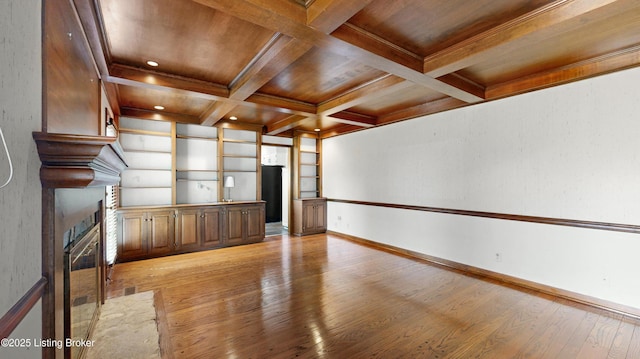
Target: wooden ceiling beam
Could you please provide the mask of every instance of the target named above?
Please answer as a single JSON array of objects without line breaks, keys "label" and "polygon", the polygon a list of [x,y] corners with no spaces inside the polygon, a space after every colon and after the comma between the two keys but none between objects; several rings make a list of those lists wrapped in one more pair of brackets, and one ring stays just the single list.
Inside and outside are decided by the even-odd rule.
[{"label": "wooden ceiling beam", "polygon": [[289,130],[296,128],[309,119],[309,117],[300,115],[292,115],[284,119],[276,122],[272,124],[268,124],[266,127],[266,135],[276,135]]},{"label": "wooden ceiling beam", "polygon": [[470,80],[457,73],[451,73],[438,77],[437,79],[442,82],[463,90],[467,92],[475,95],[479,97],[486,98],[485,87]]},{"label": "wooden ceiling beam", "polygon": [[227,101],[216,101],[209,106],[200,117],[199,121],[201,125],[206,126],[212,126],[220,120],[235,108],[237,107],[237,104]]},{"label": "wooden ceiling beam", "polygon": [[327,118],[328,119],[333,122],[355,126],[362,128],[368,128],[373,127],[377,124],[377,119],[375,118],[366,117],[364,118],[357,116],[355,120],[353,119],[349,119],[349,116],[332,116]]},{"label": "wooden ceiling beam", "polygon": [[312,48],[312,46],[300,41],[281,34],[277,33],[261,51],[255,56],[253,61],[233,80],[230,86],[230,98],[242,100],[246,99],[283,70]]},{"label": "wooden ceiling beam", "polygon": [[[232,82],[230,89],[229,99],[239,101],[245,100],[305,53],[310,50],[312,46],[300,41],[278,33],[269,42],[254,58],[254,59]],[[206,111],[201,119],[202,125],[214,125],[237,106],[227,103],[216,103],[210,111]]]},{"label": "wooden ceiling beam", "polygon": [[[244,101],[312,48],[312,44],[289,37],[277,32],[265,46],[232,82],[229,89],[229,99],[234,100]],[[360,1],[331,0],[319,1],[318,4],[312,5],[310,10],[314,15],[313,20],[301,15],[302,8],[298,5],[292,4],[289,0],[279,1],[251,1],[255,4],[268,9],[294,22],[304,24],[308,23],[322,31],[329,32],[355,14],[371,0]],[[236,107],[227,103],[216,103],[203,116],[201,120],[203,125],[213,125]],[[318,7],[322,7],[322,11],[317,11]]]},{"label": "wooden ceiling beam", "polygon": [[218,84],[171,75],[118,64],[110,65],[109,74],[106,81],[117,84],[146,88],[164,91],[170,91],[177,92],[208,100],[223,100],[229,98],[229,90],[224,86]]},{"label": "wooden ceiling beam", "polygon": [[313,104],[265,94],[259,93],[255,93],[245,100],[246,102],[252,104],[266,106],[272,108],[277,111],[282,112],[307,116],[316,116],[317,106]]},{"label": "wooden ceiling beam", "polygon": [[[290,20],[291,21],[302,24],[306,24],[307,20],[307,9],[304,7],[290,0],[248,0],[248,2],[258,7],[266,9]],[[227,6],[234,6],[235,2],[229,3],[227,0]],[[239,6],[243,6],[241,3]]]},{"label": "wooden ceiling beam", "polygon": [[323,139],[354,132],[364,129],[361,127],[355,126],[347,124],[341,124],[324,131],[319,132],[319,138]]},{"label": "wooden ceiling beam", "polygon": [[481,102],[483,98],[467,92],[454,86],[444,83],[430,76],[423,73],[423,65],[420,59],[413,60],[411,67],[394,59],[393,54],[398,54],[398,49],[386,47],[379,41],[373,41],[369,47],[364,44],[356,45],[335,36],[335,32],[330,35],[312,27],[292,20],[269,8],[259,7],[247,0],[234,0],[232,7],[226,0],[192,0],[199,3],[238,18],[309,43],[337,54],[345,56],[369,66],[430,88],[434,90],[470,103]]},{"label": "wooden ceiling beam", "polygon": [[612,53],[559,68],[538,73],[511,81],[487,87],[486,93],[489,99],[495,99],[567,83],[628,68],[636,67],[640,66],[640,43],[638,45]]},{"label": "wooden ceiling beam", "polygon": [[338,123],[349,124],[354,125],[360,127],[374,127],[377,123],[377,117],[348,111],[342,111],[332,115],[329,119],[333,121]]},{"label": "wooden ceiling beam", "polygon": [[447,97],[404,109],[380,116],[378,119],[378,124],[388,124],[393,123],[440,112],[468,105],[464,102],[454,98]]},{"label": "wooden ceiling beam", "polygon": [[180,114],[163,112],[159,112],[126,107],[121,107],[121,116],[128,117],[133,117],[143,119],[158,120],[178,122],[182,123],[199,124],[200,122],[199,117]]},{"label": "wooden ceiling beam", "polygon": [[311,26],[327,34],[331,33],[342,24],[346,22],[370,3],[373,0],[316,0],[311,3],[307,9],[307,25]]},{"label": "wooden ceiling beam", "polygon": [[494,28],[460,42],[450,47],[425,57],[423,69],[424,73],[436,78],[451,73],[478,63],[490,56],[489,51],[498,47],[536,32],[582,16],[592,12],[602,10],[612,15],[621,13],[637,6],[637,1],[629,0],[557,0],[549,4]]},{"label": "wooden ceiling beam", "polygon": [[351,24],[347,23],[341,26],[332,33],[330,37],[326,38],[323,46],[328,50],[348,57],[372,67],[405,79],[414,83],[470,103],[481,102],[485,94],[474,89],[471,93],[468,86],[456,87],[457,83],[450,83],[441,81],[423,73],[424,62],[421,57],[386,40],[372,34]]},{"label": "wooden ceiling beam", "polygon": [[414,84],[401,78],[390,75],[385,75],[334,98],[319,104],[317,112],[320,115],[330,115],[348,109],[357,105],[377,99],[413,85]]},{"label": "wooden ceiling beam", "polygon": [[[111,66],[108,81],[117,84],[147,88],[156,90],[180,93],[212,101],[229,103],[234,107],[240,105],[254,107],[263,107],[275,111],[315,117],[317,109],[315,105],[298,101],[258,93],[254,93],[245,100],[236,100],[229,97],[229,90],[221,85],[164,74],[132,67],[117,64]],[[218,109],[219,114],[222,110],[219,104],[208,110]],[[201,123],[211,114],[201,117]]]},{"label": "wooden ceiling beam", "polygon": [[[335,30],[330,36],[339,39],[352,46],[367,51],[380,57],[389,62],[400,65],[415,73],[422,74],[423,62],[422,57],[369,32],[354,25],[349,23],[344,23]],[[375,68],[379,68],[384,66],[383,62]],[[347,53],[343,54],[347,56],[353,54]],[[338,47],[335,51],[341,50]],[[385,72],[393,73],[390,70]],[[360,53],[355,55],[361,56]],[[337,46],[341,45],[338,42]]]}]

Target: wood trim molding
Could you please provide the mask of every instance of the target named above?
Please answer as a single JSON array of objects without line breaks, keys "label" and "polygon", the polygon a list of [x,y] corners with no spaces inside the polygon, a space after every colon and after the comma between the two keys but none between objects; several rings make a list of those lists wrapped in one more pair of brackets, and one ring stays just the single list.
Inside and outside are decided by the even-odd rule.
[{"label": "wood trim molding", "polygon": [[12,307],[0,320],[0,337],[3,339],[8,337],[41,298],[43,296],[45,288],[47,284],[47,280],[45,277],[41,277]]},{"label": "wood trim molding", "polygon": [[640,226],[636,225],[612,223],[588,221],[558,218],[532,216],[478,211],[453,209],[434,207],[373,202],[349,200],[337,199],[329,198],[328,201],[332,202],[382,207],[440,213],[469,216],[516,221],[566,226],[591,229],[602,230],[640,234]]},{"label": "wood trim molding", "polygon": [[459,271],[464,274],[488,279],[531,290],[604,310],[634,318],[640,319],[640,309],[573,292],[546,285],[523,279],[476,267],[428,255],[394,246],[373,241],[337,232],[329,231],[327,233],[333,235],[374,248],[388,252],[426,261],[432,264]]},{"label": "wood trim molding", "polygon": [[42,163],[40,173],[41,181],[43,188],[79,188],[117,184],[120,179],[120,173],[127,167],[122,150],[115,137],[94,136],[65,134],[52,134],[40,132],[34,132],[33,137],[36,142],[39,155]]}]

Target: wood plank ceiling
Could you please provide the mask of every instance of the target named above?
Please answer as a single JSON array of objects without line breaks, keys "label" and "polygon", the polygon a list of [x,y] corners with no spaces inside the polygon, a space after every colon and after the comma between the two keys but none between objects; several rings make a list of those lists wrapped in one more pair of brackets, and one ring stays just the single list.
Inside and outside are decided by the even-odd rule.
[{"label": "wood plank ceiling", "polygon": [[[121,115],[211,125],[237,117],[239,122],[263,125],[266,134],[291,136],[293,130],[313,131],[318,128],[322,138],[535,90],[640,65],[640,0],[628,0],[263,0],[73,0],[82,23],[115,112]],[[146,65],[149,60],[158,62],[157,68]],[[164,110],[153,109],[157,105],[164,105]]]}]

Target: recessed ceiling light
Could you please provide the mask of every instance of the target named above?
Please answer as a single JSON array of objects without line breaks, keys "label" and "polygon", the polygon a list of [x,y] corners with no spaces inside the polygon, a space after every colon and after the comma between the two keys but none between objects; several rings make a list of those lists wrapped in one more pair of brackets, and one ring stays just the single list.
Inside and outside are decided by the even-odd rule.
[{"label": "recessed ceiling light", "polygon": [[157,67],[159,64],[157,62],[153,61],[147,61],[147,63],[146,61],[147,65],[154,67]]},{"label": "recessed ceiling light", "polygon": [[314,131],[317,132],[321,131],[320,128],[315,128]]},{"label": "recessed ceiling light", "polygon": [[164,110],[165,108],[165,107],[158,105],[157,105],[153,107],[157,110]]},{"label": "recessed ceiling light", "polygon": [[236,120],[239,119],[235,116],[230,116],[229,119],[232,120]]}]

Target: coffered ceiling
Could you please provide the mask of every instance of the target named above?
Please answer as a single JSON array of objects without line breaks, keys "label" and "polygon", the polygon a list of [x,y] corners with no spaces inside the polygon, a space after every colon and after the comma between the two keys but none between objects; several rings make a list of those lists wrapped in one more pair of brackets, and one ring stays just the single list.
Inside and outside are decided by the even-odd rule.
[{"label": "coffered ceiling", "polygon": [[[640,65],[640,0],[628,0],[331,0],[73,0],[115,112],[121,115],[212,125],[236,117],[238,122],[263,125],[265,134],[290,135],[293,130],[320,131],[322,138],[526,92]],[[157,67],[148,65],[147,61],[157,61]]]}]

